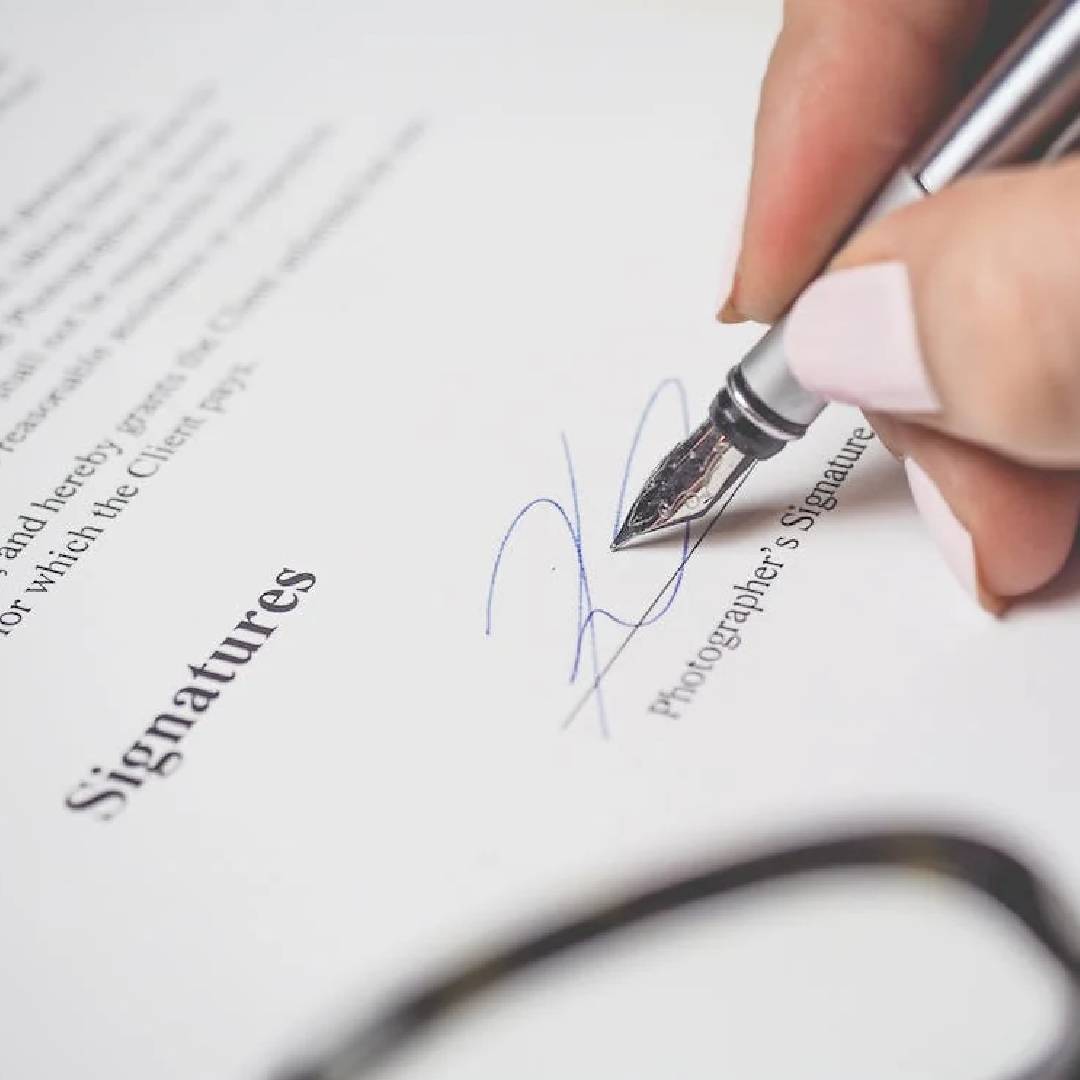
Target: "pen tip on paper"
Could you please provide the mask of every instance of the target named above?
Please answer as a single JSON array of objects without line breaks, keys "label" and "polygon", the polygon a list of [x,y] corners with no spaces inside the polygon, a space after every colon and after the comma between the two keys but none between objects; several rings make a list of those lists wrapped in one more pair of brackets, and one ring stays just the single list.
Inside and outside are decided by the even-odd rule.
[{"label": "pen tip on paper", "polygon": [[721,430],[710,420],[706,420],[663,459],[654,471],[633,503],[612,544],[612,550],[620,550],[632,541],[705,516],[751,469],[756,460],[735,449]]},{"label": "pen tip on paper", "polygon": [[618,551],[630,541],[635,535],[629,521],[625,521],[611,544],[611,551]]}]

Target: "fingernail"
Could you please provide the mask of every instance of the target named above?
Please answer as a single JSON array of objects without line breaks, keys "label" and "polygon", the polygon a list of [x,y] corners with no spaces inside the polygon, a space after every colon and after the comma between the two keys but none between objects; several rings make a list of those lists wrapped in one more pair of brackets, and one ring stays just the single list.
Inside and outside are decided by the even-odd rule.
[{"label": "fingernail", "polygon": [[887,414],[871,411],[867,411],[866,418],[884,446],[897,461],[902,463],[907,456],[907,429],[903,422],[897,420]]},{"label": "fingernail", "polygon": [[738,276],[736,273],[730,293],[720,309],[717,316],[718,321],[724,324],[738,324],[748,321],[748,318],[739,311],[737,306]]},{"label": "fingernail", "polygon": [[797,301],[788,316],[784,340],[790,366],[797,380],[806,388],[829,399],[882,411],[923,413],[940,411],[940,402],[931,383],[922,358],[908,272],[903,263],[894,261],[828,273],[812,284]]},{"label": "fingernail", "polygon": [[746,197],[745,193],[738,198],[735,211],[729,223],[726,237],[721,247],[720,278],[720,290],[721,298],[717,318],[721,323],[736,323],[746,321],[746,317],[739,312],[736,305],[736,298],[738,287],[738,264],[741,253],[746,210]]},{"label": "fingernail", "polygon": [[979,576],[975,547],[971,534],[958,519],[932,479],[912,458],[906,458],[904,465],[910,489],[916,506],[930,534],[956,578],[973,599],[992,615],[1001,616],[1007,608],[1007,603],[984,587]]}]

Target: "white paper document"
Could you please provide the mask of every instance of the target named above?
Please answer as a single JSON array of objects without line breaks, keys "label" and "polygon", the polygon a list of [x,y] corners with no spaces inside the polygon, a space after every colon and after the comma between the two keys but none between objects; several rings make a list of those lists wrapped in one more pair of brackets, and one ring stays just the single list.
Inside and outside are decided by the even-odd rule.
[{"label": "white paper document", "polygon": [[[48,0],[7,11],[0,82],[0,761],[0,1076],[178,1080],[262,1077],[318,1033],[426,970],[579,898],[769,837],[873,820],[946,820],[1017,841],[1080,899],[1078,726],[1070,693],[1080,632],[1075,574],[997,623],[963,597],[918,524],[898,467],[857,412],[831,408],[806,438],[754,472],[718,522],[616,555],[608,549],[621,515],[659,457],[693,425],[756,329],[716,327],[722,243],[743,197],[757,89],[780,13],[776,4],[270,2],[70,5]],[[829,937],[812,973],[784,960],[782,912],[680,928],[626,969],[577,967],[537,1009],[467,1020],[394,1074],[414,1078],[743,1076],[767,1042],[775,1075],[837,1075],[772,1033],[782,1004],[766,988],[781,970],[794,1014],[800,993],[824,995],[880,943],[835,894],[817,913]],[[880,993],[890,1009],[918,996],[985,998],[988,1065],[1028,1047],[1039,971],[999,980],[962,961],[982,940],[957,929],[904,938],[902,904],[882,900],[899,968]],[[957,956],[957,982],[918,986],[920,951]],[[946,1027],[924,1037],[954,1065],[971,1045]],[[874,1062],[876,1076],[928,1075],[917,1060]],[[747,1024],[726,1030],[720,1016],[749,1001]],[[656,1034],[650,1051],[623,1037],[634,1028]]]}]

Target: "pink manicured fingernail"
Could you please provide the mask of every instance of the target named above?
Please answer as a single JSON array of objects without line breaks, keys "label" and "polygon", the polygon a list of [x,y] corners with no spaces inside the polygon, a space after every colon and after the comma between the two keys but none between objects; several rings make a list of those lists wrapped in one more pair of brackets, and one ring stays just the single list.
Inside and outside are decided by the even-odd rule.
[{"label": "pink manicured fingernail", "polygon": [[723,306],[730,296],[733,289],[736,271],[742,244],[743,224],[743,216],[741,211],[730,223],[720,251],[719,278],[719,307]]},{"label": "pink manicured fingernail", "polygon": [[974,543],[971,535],[957,518],[931,478],[913,459],[907,458],[904,463],[909,485],[916,507],[947,564],[966,591],[984,608],[994,614],[1003,614],[1005,604],[983,588],[979,578]]},{"label": "pink manicured fingernail", "polygon": [[742,316],[736,310],[734,301],[736,289],[738,264],[741,253],[746,211],[746,196],[745,192],[738,196],[725,238],[720,248],[721,256],[719,267],[720,281],[718,309],[720,313],[718,317],[721,321],[730,322],[744,321]]},{"label": "pink manicured fingernail", "polygon": [[888,412],[937,412],[941,404],[930,382],[922,359],[908,273],[903,262],[888,262],[826,274],[811,285],[795,304],[787,319],[784,341],[792,371],[801,385],[829,399]]}]

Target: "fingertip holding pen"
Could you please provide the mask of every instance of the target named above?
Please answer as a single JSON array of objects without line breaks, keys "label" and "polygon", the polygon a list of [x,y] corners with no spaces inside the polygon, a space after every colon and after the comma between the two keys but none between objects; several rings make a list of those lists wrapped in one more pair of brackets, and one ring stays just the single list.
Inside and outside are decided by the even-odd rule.
[{"label": "fingertip holding pen", "polygon": [[[784,343],[792,370],[802,385],[831,399],[882,413],[931,414],[939,412],[942,404],[932,383],[920,347],[916,314],[908,271],[903,262],[891,261],[832,272],[812,283],[789,314]],[[988,613],[1001,617],[1009,604],[986,587],[979,570],[974,540],[928,472],[912,457],[904,455],[902,460],[913,501],[931,537],[961,587]]]},{"label": "fingertip holding pen", "polygon": [[716,317],[720,323],[733,324],[748,321],[738,308],[739,276],[739,264],[742,252],[748,193],[748,185],[744,185],[741,193],[734,202],[735,209],[730,220],[720,249],[721,253],[719,268],[720,283]]},{"label": "fingertip holding pen", "polygon": [[889,261],[830,272],[814,282],[801,296],[788,315],[784,344],[792,372],[802,386],[831,400],[883,412],[936,413],[942,406],[930,378],[920,345],[909,272],[902,261]]},{"label": "fingertip holding pen", "polygon": [[717,321],[726,325],[734,325],[744,323],[749,320],[740,312],[737,305],[737,300],[739,279],[736,273],[732,280],[731,288],[717,313]]}]

